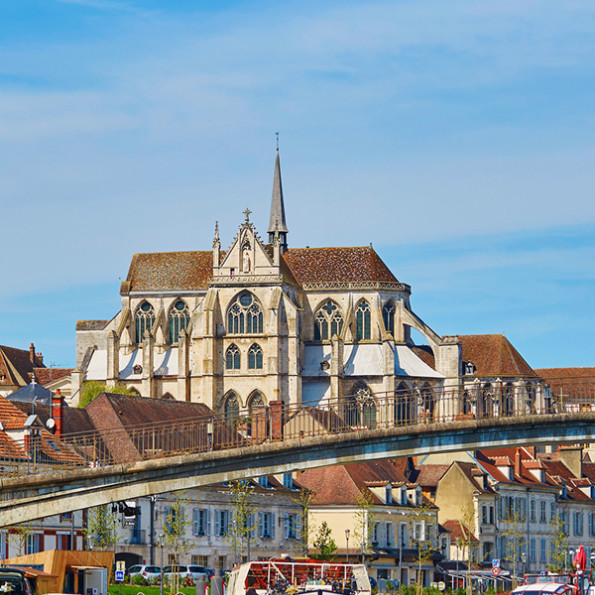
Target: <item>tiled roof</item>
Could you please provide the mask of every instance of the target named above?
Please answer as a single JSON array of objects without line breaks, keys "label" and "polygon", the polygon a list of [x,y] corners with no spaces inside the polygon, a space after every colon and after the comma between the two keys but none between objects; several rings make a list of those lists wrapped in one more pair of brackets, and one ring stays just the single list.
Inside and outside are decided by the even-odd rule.
[{"label": "tiled roof", "polygon": [[25,461],[29,459],[24,452],[21,446],[14,441],[4,432],[0,430],[0,459],[19,459]]},{"label": "tiled roof", "polygon": [[400,285],[394,276],[372,247],[336,247],[334,248],[296,248],[287,250],[283,256],[298,282],[303,285],[312,284],[347,285],[351,284],[384,283]]},{"label": "tiled roof", "polygon": [[82,330],[86,330],[90,331],[95,330],[103,330],[107,325],[111,321],[107,320],[84,320],[80,321],[77,321],[76,326],[76,331]]},{"label": "tiled roof", "polygon": [[483,377],[521,377],[536,378],[537,375],[504,335],[458,335],[462,345],[462,362],[472,362],[476,368],[474,376]]},{"label": "tiled roof", "polygon": [[[71,407],[64,403],[62,411],[63,436],[70,434],[84,432],[91,432],[95,429],[91,422],[85,409],[81,409],[76,407]],[[47,425],[47,420],[52,417],[52,409],[51,405],[36,403],[34,407],[31,402],[12,402],[16,407],[28,416],[34,412],[40,419],[44,425]]]},{"label": "tiled roof", "polygon": [[549,368],[535,369],[535,372],[542,378],[551,384],[557,381],[561,382],[577,380],[595,381],[595,367],[574,367],[572,368]]},{"label": "tiled roof", "polygon": [[435,359],[434,355],[430,346],[426,345],[417,345],[410,348],[415,354],[418,357],[427,365],[435,370]]},{"label": "tiled roof", "polygon": [[34,370],[35,377],[37,384],[45,385],[68,376],[74,371],[74,368],[53,368],[51,367],[45,368],[36,367]]},{"label": "tiled roof", "polygon": [[7,346],[0,345],[0,372],[4,372],[6,377],[4,381],[0,380],[0,385],[4,384],[21,385],[27,384],[30,380],[30,376],[34,371],[35,367],[43,366],[42,362],[35,356],[35,362],[31,361],[30,351]]},{"label": "tiled roof", "polygon": [[423,487],[433,487],[437,486],[440,480],[450,467],[450,465],[432,464],[426,464],[419,467],[419,471],[416,477],[416,481]]},{"label": "tiled roof", "polygon": [[18,430],[22,429],[28,417],[6,398],[0,396],[0,421],[5,430]]},{"label": "tiled roof", "polygon": [[450,533],[450,539],[452,544],[457,540],[463,541],[467,541],[469,535],[472,542],[477,542],[479,541],[475,535],[471,533],[464,527],[460,521],[456,520],[450,520],[443,523],[443,525]]},{"label": "tiled roof", "polygon": [[213,271],[213,251],[195,251],[189,252],[151,253],[134,254],[127,277],[130,291],[155,291],[174,290],[178,291],[191,290],[206,290],[208,286],[208,280]]}]

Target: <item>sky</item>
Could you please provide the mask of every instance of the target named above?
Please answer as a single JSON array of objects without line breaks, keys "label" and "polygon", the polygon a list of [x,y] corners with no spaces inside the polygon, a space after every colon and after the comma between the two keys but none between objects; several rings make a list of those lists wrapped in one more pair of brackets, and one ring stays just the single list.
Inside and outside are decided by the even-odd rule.
[{"label": "sky", "polygon": [[120,309],[119,288],[135,252],[210,249],[215,221],[219,222],[223,247],[230,244],[248,206],[260,235],[266,237],[278,130],[290,246],[373,245],[400,281],[412,285],[412,309],[440,335],[504,333],[533,367],[594,366],[595,240],[595,4],[589,0],[454,0],[328,1],[174,0],[6,0],[0,4],[0,238],[3,253],[0,289],[0,343],[26,349],[32,341],[50,366],[74,366],[76,320],[110,318]]}]

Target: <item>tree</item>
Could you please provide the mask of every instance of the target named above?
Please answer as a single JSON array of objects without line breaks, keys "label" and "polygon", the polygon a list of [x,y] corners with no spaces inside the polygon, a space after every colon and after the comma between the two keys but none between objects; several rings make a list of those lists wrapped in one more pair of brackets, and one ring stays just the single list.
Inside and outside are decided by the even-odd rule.
[{"label": "tree", "polygon": [[24,555],[26,551],[27,540],[32,533],[32,525],[28,523],[23,523],[16,526],[13,531],[10,535],[16,543],[18,555]]},{"label": "tree", "polygon": [[462,519],[460,524],[463,535],[463,540],[464,546],[467,552],[467,567],[466,590],[468,595],[471,595],[472,591],[472,583],[471,576],[472,566],[476,561],[476,553],[473,543],[473,531],[475,527],[475,511],[472,501],[462,508]]},{"label": "tree", "polygon": [[517,561],[519,561],[525,544],[524,540],[526,528],[525,523],[526,519],[517,506],[515,506],[512,510],[508,510],[507,521],[507,528],[501,533],[506,536],[507,552],[507,558],[512,564],[512,569],[513,581],[517,574]]},{"label": "tree", "polygon": [[417,594],[421,595],[423,591],[422,570],[423,564],[432,561],[435,550],[432,538],[432,530],[435,524],[436,518],[434,510],[434,506],[430,503],[426,503],[418,506],[413,514],[415,524],[413,534],[417,551],[417,560],[418,564],[417,579]]},{"label": "tree", "polygon": [[174,558],[173,562],[174,570],[172,584],[173,593],[179,591],[179,574],[175,572],[180,556],[187,552],[192,545],[190,541],[185,538],[186,530],[190,522],[186,510],[186,504],[190,501],[183,492],[177,492],[172,503],[165,508],[164,521],[164,541],[172,553]]},{"label": "tree", "polygon": [[229,542],[234,551],[235,563],[238,563],[238,549],[240,561],[243,561],[245,553],[249,558],[250,544],[250,540],[253,534],[255,526],[254,521],[254,515],[256,508],[252,502],[251,498],[254,488],[245,480],[241,480],[231,484],[230,490],[233,497],[231,506],[232,512],[231,526],[226,536],[227,541]]},{"label": "tree", "polygon": [[362,559],[363,563],[366,553],[368,552],[371,539],[371,534],[373,526],[373,495],[365,488],[360,493],[356,501],[356,510],[354,514],[354,526],[355,524],[354,536],[356,540],[361,545]]},{"label": "tree", "polygon": [[551,554],[552,564],[549,566],[554,570],[560,570],[565,569],[567,560],[568,542],[568,534],[565,520],[562,512],[559,512],[554,515],[551,522],[552,532],[553,533],[551,541]]},{"label": "tree", "polygon": [[302,547],[302,552],[304,556],[308,556],[309,538],[309,511],[313,500],[315,496],[315,492],[307,489],[302,489],[297,497],[292,500],[301,507],[301,519],[299,537]]},{"label": "tree", "polygon": [[331,534],[332,532],[326,521],[323,521],[317,532],[316,536],[313,543],[314,547],[320,552],[312,557],[322,560],[332,560],[335,558],[335,554],[337,550],[337,546]]},{"label": "tree", "polygon": [[95,507],[88,510],[87,519],[86,536],[93,548],[100,550],[104,550],[115,544],[118,540],[118,535],[117,531],[118,525],[118,518],[109,505],[105,505]]},{"label": "tree", "polygon": [[82,386],[78,406],[79,408],[83,408],[87,405],[100,394],[103,392],[108,392],[114,394],[121,394],[130,395],[135,393],[124,386],[116,386],[108,388],[106,384],[98,381],[85,381]]}]

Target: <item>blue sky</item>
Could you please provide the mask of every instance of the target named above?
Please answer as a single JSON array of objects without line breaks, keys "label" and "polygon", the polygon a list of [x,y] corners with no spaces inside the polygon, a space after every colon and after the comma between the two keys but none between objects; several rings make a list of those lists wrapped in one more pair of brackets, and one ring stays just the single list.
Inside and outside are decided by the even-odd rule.
[{"label": "blue sky", "polygon": [[26,348],[32,340],[53,365],[73,365],[75,320],[112,317],[119,307],[118,289],[134,252],[209,249],[215,220],[220,222],[223,244],[231,241],[248,205],[262,235],[266,230],[274,160],[274,131],[280,131],[282,168],[291,246],[362,245],[372,243],[400,280],[412,284],[414,310],[440,334],[505,333],[533,367],[594,365],[592,341],[594,330],[595,185],[595,5],[587,1],[348,1],[309,2],[140,0],[18,0],[0,4],[0,201],[4,255],[0,302],[0,343]]}]

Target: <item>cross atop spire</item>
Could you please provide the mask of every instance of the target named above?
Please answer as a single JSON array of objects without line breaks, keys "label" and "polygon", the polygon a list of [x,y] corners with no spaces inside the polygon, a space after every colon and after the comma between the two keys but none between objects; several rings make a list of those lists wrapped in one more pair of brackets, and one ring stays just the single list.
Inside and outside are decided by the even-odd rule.
[{"label": "cross atop spire", "polygon": [[248,208],[246,208],[243,212],[245,215],[245,222],[248,223],[249,223],[249,215],[253,212]]},{"label": "cross atop spire", "polygon": [[279,237],[283,253],[287,248],[287,236],[288,230],[286,222],[283,196],[278,145],[278,133],[276,133],[277,137],[277,147],[275,165],[271,207],[270,214],[270,221],[268,230],[269,238],[269,243],[273,244],[275,232],[278,229]]}]

